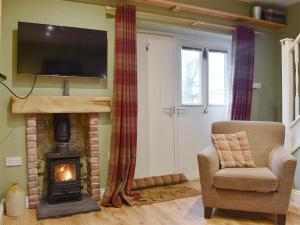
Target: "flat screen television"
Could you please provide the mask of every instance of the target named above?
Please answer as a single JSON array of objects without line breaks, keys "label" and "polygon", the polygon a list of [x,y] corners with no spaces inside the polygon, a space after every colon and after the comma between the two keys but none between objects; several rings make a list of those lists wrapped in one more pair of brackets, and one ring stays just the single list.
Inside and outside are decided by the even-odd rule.
[{"label": "flat screen television", "polygon": [[63,76],[70,77],[74,76],[87,77],[92,77],[107,78],[107,32],[105,31],[51,25],[31,23],[19,22],[18,25],[18,50],[17,73],[20,74],[25,74],[49,76]]}]

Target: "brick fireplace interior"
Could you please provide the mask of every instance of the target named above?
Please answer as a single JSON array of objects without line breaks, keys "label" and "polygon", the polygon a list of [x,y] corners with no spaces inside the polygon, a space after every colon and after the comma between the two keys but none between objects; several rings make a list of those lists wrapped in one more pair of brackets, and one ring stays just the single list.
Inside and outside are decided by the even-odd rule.
[{"label": "brick fireplace interior", "polygon": [[[53,191],[50,187],[64,187],[60,189],[61,196],[69,193],[73,193],[74,187],[78,192],[78,186],[83,193],[86,192],[96,200],[100,200],[99,156],[99,135],[98,131],[99,121],[99,113],[77,113],[75,114],[68,114],[70,125],[70,130],[69,149],[72,151],[70,156],[61,158],[57,157],[57,144],[55,140],[55,129],[53,121],[53,114],[27,114],[27,140],[28,184],[29,208],[36,208],[40,198],[49,198],[49,191]],[[65,184],[74,184],[68,189],[66,189]],[[54,156],[53,167],[49,163]],[[53,176],[51,180],[51,176],[51,171],[53,171]],[[56,194],[60,195],[56,188]],[[58,184],[58,186],[53,186],[53,184]],[[76,199],[80,199],[78,194]],[[75,159],[78,158],[77,164]]]}]

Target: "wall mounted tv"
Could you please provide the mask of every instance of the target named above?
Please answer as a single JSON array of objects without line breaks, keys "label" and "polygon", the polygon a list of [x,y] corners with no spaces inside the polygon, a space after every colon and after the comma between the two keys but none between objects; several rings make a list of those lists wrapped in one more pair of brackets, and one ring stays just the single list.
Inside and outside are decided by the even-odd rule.
[{"label": "wall mounted tv", "polygon": [[92,77],[107,78],[107,32],[105,31],[59,26],[31,23],[19,22],[18,25],[18,51],[17,74],[25,74],[51,76],[63,76],[70,77],[74,76],[87,77]]}]

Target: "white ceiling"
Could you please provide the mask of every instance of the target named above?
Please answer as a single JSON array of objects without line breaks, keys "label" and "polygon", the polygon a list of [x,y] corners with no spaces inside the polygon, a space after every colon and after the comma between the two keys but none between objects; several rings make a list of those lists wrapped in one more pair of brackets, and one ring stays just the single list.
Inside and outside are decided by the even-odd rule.
[{"label": "white ceiling", "polygon": [[238,0],[241,1],[252,3],[258,3],[258,4],[260,3],[264,5],[265,4],[272,4],[280,6],[282,6],[286,7],[294,4],[300,2],[300,0]]}]

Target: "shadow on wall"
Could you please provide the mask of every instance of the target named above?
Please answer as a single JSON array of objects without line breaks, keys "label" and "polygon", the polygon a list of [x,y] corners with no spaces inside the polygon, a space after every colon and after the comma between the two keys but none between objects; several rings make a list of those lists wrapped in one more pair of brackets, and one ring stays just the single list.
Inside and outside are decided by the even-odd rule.
[{"label": "shadow on wall", "polygon": [[10,129],[7,133],[6,131],[5,135],[1,138],[0,143],[0,144],[4,143],[7,139],[14,131],[14,129],[19,127],[22,122],[24,121],[23,117],[18,116],[17,114],[12,114],[11,112],[12,104],[10,101],[6,109],[7,113],[7,117],[6,119],[8,127]]},{"label": "shadow on wall", "polygon": [[[30,75],[17,75],[17,62],[18,50],[17,52],[18,46],[18,31],[14,29],[13,33],[12,48],[12,87],[31,87],[33,81],[33,77],[29,80]],[[108,79],[90,78],[81,79],[77,78],[67,78],[67,79],[72,82],[72,88],[93,89],[108,89]],[[39,76],[37,82],[38,80],[37,84],[39,88],[61,88],[63,83],[63,82],[66,78],[62,77],[50,77],[44,76],[46,77]],[[57,82],[60,81],[62,82]]]}]

